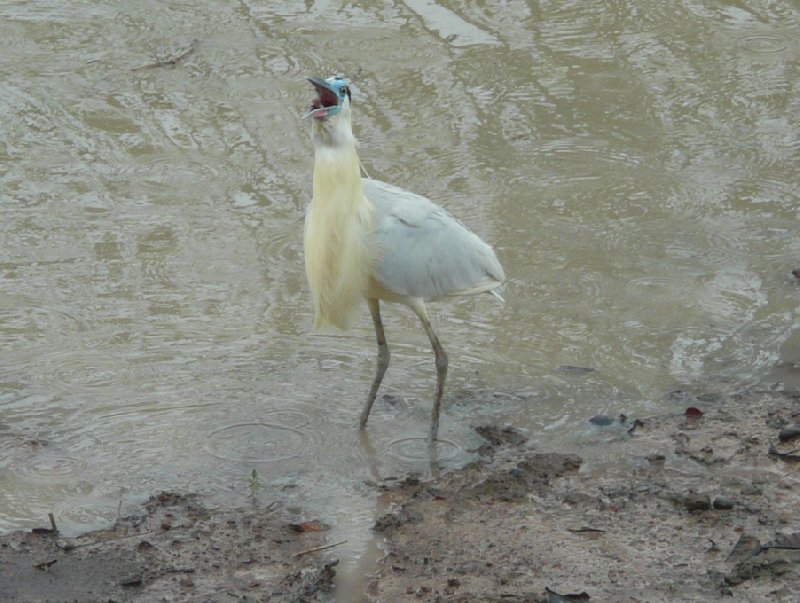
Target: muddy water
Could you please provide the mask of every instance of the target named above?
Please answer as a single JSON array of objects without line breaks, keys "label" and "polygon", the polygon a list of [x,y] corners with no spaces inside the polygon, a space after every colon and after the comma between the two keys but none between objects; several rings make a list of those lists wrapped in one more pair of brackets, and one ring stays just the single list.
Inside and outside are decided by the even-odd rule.
[{"label": "muddy water", "polygon": [[[451,357],[449,394],[438,455],[443,466],[462,464],[476,443],[469,426],[486,419],[527,427],[538,447],[574,448],[597,436],[584,425],[594,413],[650,413],[683,405],[666,394],[677,389],[716,393],[796,378],[800,289],[789,273],[800,265],[798,170],[800,163],[800,12],[792,3],[660,2],[431,2],[370,3],[225,1],[205,2],[10,2],[0,12],[0,531],[40,524],[51,510],[63,532],[75,533],[103,525],[159,488],[200,491],[225,504],[248,499],[253,468],[258,474],[257,499],[305,507],[332,523],[349,542],[343,556],[355,560],[367,544],[376,503],[367,480],[429,467],[423,447],[435,371],[426,338],[406,308],[385,311],[392,363],[365,442],[354,429],[372,372],[375,352],[368,312],[351,332],[315,336],[302,265],[302,212],[310,197],[311,143],[301,115],[312,97],[303,75],[341,73],[351,77],[362,160],[369,174],[435,198],[495,246],[509,276],[503,305],[489,296],[434,305],[435,324]],[[177,64],[151,67],[190,50]]]}]

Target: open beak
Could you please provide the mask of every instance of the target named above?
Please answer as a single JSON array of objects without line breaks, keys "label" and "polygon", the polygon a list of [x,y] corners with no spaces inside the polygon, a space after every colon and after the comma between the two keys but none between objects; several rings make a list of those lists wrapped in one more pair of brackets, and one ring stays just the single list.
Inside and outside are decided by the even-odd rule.
[{"label": "open beak", "polygon": [[317,92],[317,97],[313,101],[310,110],[303,116],[304,118],[311,117],[318,120],[324,121],[332,114],[336,112],[329,109],[339,106],[339,99],[337,93],[328,82],[321,78],[312,76],[306,78],[315,88]]}]

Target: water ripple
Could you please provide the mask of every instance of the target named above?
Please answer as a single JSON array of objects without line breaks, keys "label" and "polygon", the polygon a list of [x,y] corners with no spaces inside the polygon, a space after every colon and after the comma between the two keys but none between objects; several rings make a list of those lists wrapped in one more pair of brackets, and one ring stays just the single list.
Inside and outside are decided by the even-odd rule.
[{"label": "water ripple", "polygon": [[742,37],[739,42],[741,48],[754,53],[761,54],[769,54],[781,52],[787,49],[788,43],[783,37],[772,34],[754,34]]},{"label": "water ripple", "polygon": [[[388,444],[386,448],[387,454],[393,458],[400,461],[415,464],[421,461],[428,461],[431,457],[428,446],[427,439],[424,437],[407,436],[393,439]],[[436,443],[436,457],[439,462],[446,462],[452,460],[461,455],[464,451],[462,446],[453,440],[443,438],[439,438]]]},{"label": "water ripple", "polygon": [[274,423],[262,422],[232,424],[208,433],[205,448],[206,452],[220,459],[234,462],[265,463],[288,460],[302,455],[309,447],[309,437],[307,433],[298,429]]},{"label": "water ripple", "polygon": [[[441,454],[453,466],[466,459],[473,421],[512,422],[530,431],[537,447],[559,444],[592,414],[648,409],[674,381],[744,383],[766,374],[785,338],[796,335],[796,288],[789,273],[797,256],[798,57],[797,11],[791,3],[613,2],[532,2],[282,3],[249,0],[221,3],[117,3],[81,0],[70,3],[11,3],[0,21],[0,195],[4,209],[0,250],[0,340],[3,423],[16,432],[45,435],[63,446],[41,451],[0,442],[0,530],[38,522],[53,508],[66,525],[92,526],[94,514],[114,518],[114,501],[101,484],[205,490],[228,502],[233,487],[246,497],[251,468],[303,507],[306,492],[320,510],[369,522],[357,499],[371,459],[359,449],[358,418],[375,366],[374,334],[365,306],[354,331],[332,337],[311,335],[312,310],[302,267],[302,209],[310,197],[313,144],[301,114],[313,94],[303,75],[340,72],[352,79],[354,128],[362,159],[372,175],[430,196],[495,245],[510,279],[504,305],[484,297],[433,307],[454,366],[445,401]],[[386,310],[389,341],[396,354],[384,390],[402,397],[379,399],[368,429],[379,473],[423,467],[434,375],[430,347],[411,312]],[[130,69],[176,53],[195,37],[202,44],[175,68]],[[597,369],[580,377],[555,371],[560,364]]]},{"label": "water ripple", "polygon": [[63,391],[80,392],[117,385],[127,380],[130,375],[130,370],[120,359],[108,354],[104,354],[88,351],[64,351],[49,354],[42,359],[39,377],[44,383]]}]

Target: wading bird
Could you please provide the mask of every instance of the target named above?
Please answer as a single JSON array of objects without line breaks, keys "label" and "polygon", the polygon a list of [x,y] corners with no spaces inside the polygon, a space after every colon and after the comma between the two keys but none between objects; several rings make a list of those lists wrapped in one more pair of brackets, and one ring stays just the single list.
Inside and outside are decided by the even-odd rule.
[{"label": "wading bird", "polygon": [[345,329],[353,311],[365,297],[373,319],[378,348],[376,373],[360,418],[360,427],[364,428],[390,359],[379,307],[380,300],[405,304],[418,316],[433,348],[437,375],[437,384],[431,419],[429,442],[434,443],[438,433],[440,408],[447,372],[447,356],[434,331],[424,301],[450,296],[493,292],[505,279],[504,272],[491,247],[451,215],[428,199],[380,181],[362,177],[351,124],[351,92],[344,79],[307,77],[318,93],[305,117],[312,117],[312,133],[315,149],[312,201],[306,215],[304,237],[305,267],[314,303],[316,329],[330,325]]}]

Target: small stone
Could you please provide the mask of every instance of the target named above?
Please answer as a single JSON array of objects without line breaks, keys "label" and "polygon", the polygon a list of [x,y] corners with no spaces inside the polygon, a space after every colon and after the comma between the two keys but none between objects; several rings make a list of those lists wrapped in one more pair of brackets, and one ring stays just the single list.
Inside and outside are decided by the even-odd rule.
[{"label": "small stone", "polygon": [[602,426],[607,426],[611,425],[615,422],[614,418],[608,415],[596,415],[589,419],[589,422],[595,425]]},{"label": "small stone", "polygon": [[728,510],[733,508],[735,503],[731,500],[723,497],[716,497],[713,502],[713,508],[719,510]]},{"label": "small stone", "polygon": [[132,575],[127,577],[120,580],[119,584],[124,587],[140,586],[142,582],[142,575]]},{"label": "small stone", "polygon": [[76,545],[72,542],[64,539],[60,539],[56,541],[56,546],[61,549],[65,551],[69,551],[74,549]]}]

